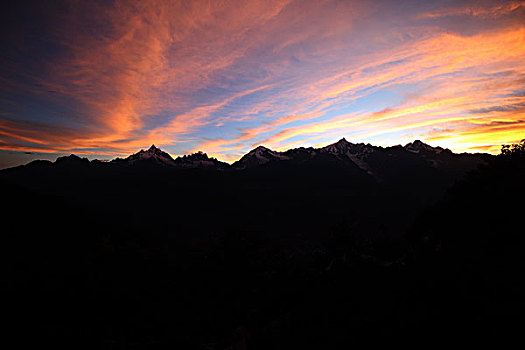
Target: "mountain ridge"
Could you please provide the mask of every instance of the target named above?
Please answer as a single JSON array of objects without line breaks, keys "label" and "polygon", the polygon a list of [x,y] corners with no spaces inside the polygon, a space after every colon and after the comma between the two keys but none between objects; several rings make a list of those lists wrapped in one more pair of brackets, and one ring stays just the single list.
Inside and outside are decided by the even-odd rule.
[{"label": "mountain ridge", "polygon": [[[421,208],[441,198],[448,188],[472,170],[489,161],[489,155],[454,154],[434,149],[415,142],[416,153],[400,145],[385,148],[364,144],[353,144],[344,139],[321,148],[301,147],[279,152],[260,146],[249,152],[234,165],[221,162],[202,153],[173,158],[155,146],[132,155],[109,162],[93,161],[73,155],[59,158],[56,162],[36,161],[27,165],[0,171],[0,186],[15,197],[30,193],[45,201],[62,201],[79,215],[106,218],[111,225],[125,225],[126,230],[149,232],[164,232],[188,239],[199,239],[213,233],[241,227],[250,232],[263,232],[273,239],[295,239],[301,235],[323,239],[340,225],[350,225],[358,236],[376,237],[386,230],[393,236],[401,235]],[[144,208],[155,208],[155,218],[144,214]],[[22,214],[25,210],[22,204],[19,208]],[[25,203],[33,203],[30,197]]]},{"label": "mountain ridge", "polygon": [[125,158],[116,158],[110,161],[90,160],[73,154],[59,158],[54,162],[36,160],[25,165],[1,170],[0,173],[6,173],[23,169],[49,169],[58,168],[63,170],[88,169],[156,169],[160,170],[181,169],[204,169],[210,171],[238,171],[261,168],[314,167],[320,168],[333,167],[371,177],[380,182],[392,177],[392,173],[400,173],[407,172],[407,176],[413,176],[410,172],[441,168],[445,171],[456,168],[471,169],[477,164],[485,162],[492,156],[488,154],[478,153],[471,154],[467,153],[456,154],[449,150],[441,147],[433,147],[419,140],[415,140],[403,146],[399,145],[387,147],[375,146],[368,143],[352,143],[343,138],[336,142],[319,148],[307,147],[294,148],[284,151],[276,151],[260,145],[245,154],[238,160],[230,164],[209,156],[203,152],[198,152],[174,158],[166,152],[153,145],[146,150],[143,149]]},{"label": "mountain ridge", "polygon": [[[302,147],[292,148],[285,151],[276,151],[262,145],[258,146],[244,154],[241,158],[231,163],[224,162],[212,157],[208,157],[206,153],[199,151],[174,158],[168,153],[157,147],[153,143],[148,150],[142,149],[136,153],[132,154],[125,158],[118,157],[108,161],[103,161],[96,159],[89,161],[91,162],[95,161],[113,163],[120,163],[124,161],[131,163],[141,160],[149,159],[153,158],[167,164],[173,164],[178,159],[177,163],[182,163],[189,160],[212,160],[232,166],[248,156],[264,157],[264,155],[271,155],[273,158],[281,160],[289,160],[291,155],[298,152],[307,151],[310,153],[324,152],[337,153],[344,153],[349,152],[355,154],[371,152],[375,150],[385,150],[394,147],[401,147],[406,150],[416,153],[422,151],[438,153],[445,152],[452,154],[459,155],[469,154],[470,155],[488,155],[488,153],[455,153],[448,149],[439,146],[435,147],[429,145],[419,140],[415,140],[403,146],[399,145],[391,146],[375,146],[368,143],[354,143],[347,141],[344,137],[336,142],[319,148],[309,147]],[[57,158],[55,162],[68,158],[88,160],[72,153],[71,155]],[[264,164],[268,160],[263,160]]]}]

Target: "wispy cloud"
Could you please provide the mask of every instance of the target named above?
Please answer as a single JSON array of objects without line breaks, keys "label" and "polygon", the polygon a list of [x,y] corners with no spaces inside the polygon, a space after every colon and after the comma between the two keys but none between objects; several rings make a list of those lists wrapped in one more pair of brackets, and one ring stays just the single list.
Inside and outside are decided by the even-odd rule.
[{"label": "wispy cloud", "polygon": [[118,2],[114,4],[67,2],[62,12],[57,12],[41,37],[56,50],[41,53],[47,58],[35,69],[27,69],[28,55],[2,57],[5,69],[0,76],[0,149],[51,152],[125,154],[153,143],[166,147],[173,155],[201,149],[223,160],[232,160],[255,145],[262,144],[280,149],[302,145],[318,145],[346,135],[353,140],[382,144],[403,143],[417,137],[460,151],[483,149],[498,151],[491,145],[514,142],[523,137],[523,115],[525,72],[525,28],[522,20],[525,9],[523,1],[446,4],[411,6],[384,1],[231,1],[147,1]]},{"label": "wispy cloud", "polygon": [[525,1],[501,1],[494,4],[488,4],[485,6],[478,1],[443,9],[439,9],[435,11],[423,14],[422,17],[435,18],[453,16],[468,16],[472,17],[495,18],[511,14],[525,8]]}]

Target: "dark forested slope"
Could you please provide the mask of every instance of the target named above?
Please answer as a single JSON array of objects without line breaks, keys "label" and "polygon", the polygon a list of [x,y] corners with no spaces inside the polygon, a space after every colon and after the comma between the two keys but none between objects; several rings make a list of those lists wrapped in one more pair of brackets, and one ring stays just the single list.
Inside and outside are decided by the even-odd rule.
[{"label": "dark forested slope", "polygon": [[258,148],[230,167],[202,154],[177,161],[153,148],[127,160],[104,163],[69,156],[54,162],[38,162],[0,172],[3,199],[7,206],[2,219],[2,265],[5,269],[3,284],[11,333],[18,339],[112,348],[172,347],[206,349],[317,348],[387,340],[444,339],[451,335],[511,336],[521,324],[510,320],[523,311],[523,246],[521,222],[524,162],[519,153],[494,157],[483,155],[458,155],[415,142],[404,147],[383,148],[340,141],[323,149],[296,149],[281,153]]}]

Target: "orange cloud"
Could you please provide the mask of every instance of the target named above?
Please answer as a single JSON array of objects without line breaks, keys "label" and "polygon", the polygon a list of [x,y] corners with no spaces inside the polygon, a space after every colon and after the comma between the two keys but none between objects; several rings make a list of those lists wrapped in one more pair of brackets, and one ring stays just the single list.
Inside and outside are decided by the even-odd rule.
[{"label": "orange cloud", "polygon": [[[255,145],[263,143],[278,149],[300,145],[315,145],[339,135],[351,134],[356,141],[371,140],[381,144],[423,136],[456,150],[489,149],[496,143],[515,141],[523,130],[518,121],[524,118],[519,105],[524,102],[525,63],[525,28],[518,18],[523,12],[524,2],[518,1],[471,6],[441,8],[431,13],[408,10],[406,15],[395,15],[387,3],[321,1],[265,0],[224,2],[210,1],[150,1],[118,2],[114,5],[70,3],[67,13],[58,16],[52,35],[63,50],[54,60],[45,63],[42,74],[35,77],[11,64],[8,69],[18,70],[24,80],[36,80],[33,85],[0,76],[4,89],[23,91],[59,105],[65,100],[74,102],[55,119],[6,109],[0,118],[0,149],[13,149],[22,147],[57,152],[76,149],[124,154],[153,143],[176,150],[202,150],[224,160],[231,160]],[[469,35],[453,30],[454,18],[443,25],[439,18],[468,16],[479,25]],[[21,102],[2,98],[2,106]],[[506,127],[494,125],[493,121],[509,122]],[[382,102],[383,94],[392,101]]]},{"label": "orange cloud", "polygon": [[[282,123],[271,124],[242,131],[241,136],[230,140],[214,140],[201,144],[202,148],[220,156],[220,151],[243,150],[247,145],[238,143],[254,138],[262,132],[275,132],[272,136],[256,143],[262,143],[279,148],[300,144],[300,142],[285,142],[298,136],[305,136],[304,142],[315,140],[312,134],[328,137],[333,133],[341,134],[353,132],[357,129],[366,130],[353,135],[364,138],[413,129],[421,129],[420,135],[425,133],[425,128],[488,117],[472,114],[470,110],[520,103],[524,100],[524,96],[506,96],[523,87],[523,76],[525,72],[525,29],[518,30],[506,30],[469,37],[445,34],[416,43],[411,47],[403,47],[400,53],[394,53],[395,58],[402,61],[405,55],[407,62],[396,65],[377,75],[375,71],[367,71],[370,67],[382,65],[384,61],[368,63],[364,67],[338,74],[331,78],[324,78],[319,82],[320,88],[314,90],[311,100],[324,101],[328,98],[345,98],[348,94],[360,89],[381,87],[432,80],[434,84],[434,90],[421,96],[405,99],[405,106],[386,109],[380,112],[345,115],[318,122],[282,129],[278,128],[296,119],[292,116],[279,118]],[[351,75],[351,80],[348,84],[340,81]],[[451,79],[445,75],[451,73],[459,75]],[[325,91],[321,98],[315,97],[317,90],[321,93]],[[458,137],[464,131],[457,129]],[[517,129],[514,134],[523,132]],[[502,76],[498,73],[508,71]],[[455,137],[453,132],[449,137]],[[457,149],[465,150],[463,146]]]}]

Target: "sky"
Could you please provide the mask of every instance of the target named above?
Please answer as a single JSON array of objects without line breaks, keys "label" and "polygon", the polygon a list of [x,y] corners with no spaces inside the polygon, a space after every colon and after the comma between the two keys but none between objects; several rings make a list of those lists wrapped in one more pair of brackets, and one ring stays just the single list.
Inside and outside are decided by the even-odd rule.
[{"label": "sky", "polygon": [[458,152],[499,152],[502,144],[515,143],[525,138],[525,1],[421,1],[301,0],[183,1],[151,0],[129,1],[19,1],[0,10],[0,168],[72,153],[92,158],[107,159],[134,153],[153,144],[175,156],[201,151],[230,163],[260,144],[281,151],[300,146],[323,147],[344,137],[351,142],[363,142],[381,146],[404,144],[417,139]]}]

